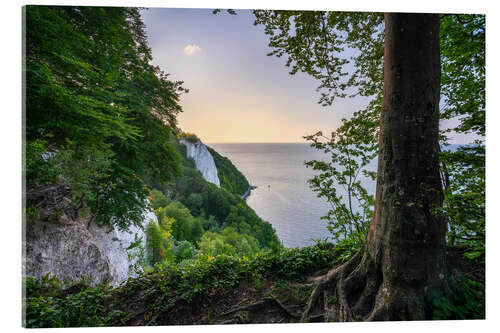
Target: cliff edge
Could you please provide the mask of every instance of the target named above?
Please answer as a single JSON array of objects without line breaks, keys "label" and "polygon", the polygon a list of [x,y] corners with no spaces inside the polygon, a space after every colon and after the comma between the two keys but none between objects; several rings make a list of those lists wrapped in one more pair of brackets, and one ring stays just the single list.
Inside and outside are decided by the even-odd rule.
[{"label": "cliff edge", "polygon": [[178,142],[186,146],[186,151],[187,157],[193,159],[195,163],[196,167],[201,173],[204,179],[220,187],[220,181],[218,175],[217,168],[213,157],[210,153],[206,146],[199,140],[192,142],[181,137]]}]

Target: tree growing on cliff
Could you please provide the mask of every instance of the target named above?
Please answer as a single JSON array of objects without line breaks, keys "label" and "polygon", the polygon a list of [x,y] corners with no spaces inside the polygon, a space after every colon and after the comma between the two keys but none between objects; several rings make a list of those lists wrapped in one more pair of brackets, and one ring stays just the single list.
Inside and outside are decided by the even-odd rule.
[{"label": "tree growing on cliff", "polygon": [[[443,198],[439,168],[438,150],[440,85],[441,81],[439,36],[439,15],[425,14],[402,14],[307,12],[270,11],[255,11],[256,23],[265,25],[265,32],[270,35],[271,55],[281,56],[288,55],[287,65],[293,74],[300,70],[320,80],[321,103],[328,106],[335,98],[355,94],[372,96],[383,90],[383,100],[380,121],[378,171],[374,218],[371,222],[366,242],[358,253],[344,264],[331,270],[325,275],[316,279],[314,289],[301,319],[306,320],[320,295],[333,294],[336,300],[333,305],[325,304],[327,320],[417,320],[426,318],[426,306],[432,291],[441,291],[446,282],[445,259],[445,243],[446,223],[439,211]],[[348,77],[344,66],[349,62],[340,55],[345,45],[363,51],[353,58],[356,68],[354,74]],[[379,61],[382,51],[384,56],[383,72]],[[385,21],[385,30],[380,30]]]}]

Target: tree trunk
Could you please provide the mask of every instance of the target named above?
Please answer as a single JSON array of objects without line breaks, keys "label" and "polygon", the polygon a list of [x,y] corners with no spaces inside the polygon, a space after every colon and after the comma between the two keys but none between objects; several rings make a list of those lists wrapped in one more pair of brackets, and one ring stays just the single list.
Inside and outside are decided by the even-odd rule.
[{"label": "tree trunk", "polygon": [[438,210],[442,205],[443,197],[439,169],[438,146],[440,80],[439,15],[429,14],[385,14],[384,94],[383,105],[380,121],[379,156],[374,218],[370,226],[366,244],[361,251],[345,264],[332,270],[318,280],[302,318],[306,321],[321,291],[329,292],[333,289],[338,302],[325,316],[327,320],[426,320],[426,302],[431,291],[440,289],[445,281],[445,240],[446,222]]},{"label": "tree trunk", "polygon": [[374,220],[371,225],[367,239],[367,252],[382,268],[383,278],[382,289],[379,293],[377,302],[397,303],[399,298],[405,302],[410,314],[394,313],[394,319],[405,319],[407,315],[416,319],[424,319],[422,296],[439,286],[444,277],[445,239],[446,226],[443,217],[436,209],[442,206],[443,196],[439,168],[439,144],[438,140],[440,83],[439,15],[419,14],[385,14],[384,92],[383,107],[380,121],[379,158]]}]

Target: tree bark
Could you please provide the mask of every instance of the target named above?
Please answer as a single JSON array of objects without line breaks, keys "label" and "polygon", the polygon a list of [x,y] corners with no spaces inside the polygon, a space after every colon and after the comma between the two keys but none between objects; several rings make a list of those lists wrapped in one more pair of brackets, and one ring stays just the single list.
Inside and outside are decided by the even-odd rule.
[{"label": "tree bark", "polygon": [[337,303],[327,316],[326,321],[377,320],[419,320],[428,319],[427,304],[432,291],[441,290],[445,283],[445,240],[446,222],[439,210],[442,205],[443,197],[438,158],[439,103],[441,74],[440,70],[439,15],[431,14],[399,14],[387,13],[385,17],[384,90],[383,106],[380,121],[379,156],[374,218],[370,226],[365,247],[349,261],[318,279],[302,318],[306,320],[321,292],[326,289],[334,290]]},{"label": "tree bark", "polygon": [[379,156],[374,218],[367,239],[367,252],[382,268],[383,282],[376,301],[395,304],[403,300],[411,314],[393,313],[393,317],[386,319],[424,318],[422,298],[431,290],[439,288],[444,279],[445,257],[445,240],[446,222],[437,209],[442,206],[443,196],[439,168],[439,143],[438,138],[440,85],[441,81],[439,35],[439,15],[427,14],[397,14],[387,13],[385,18],[384,89],[383,105],[380,122]]}]

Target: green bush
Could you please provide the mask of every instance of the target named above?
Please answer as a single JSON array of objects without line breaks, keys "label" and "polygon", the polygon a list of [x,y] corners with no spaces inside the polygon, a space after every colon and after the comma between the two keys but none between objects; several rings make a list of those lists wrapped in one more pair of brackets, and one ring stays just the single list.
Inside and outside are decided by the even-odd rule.
[{"label": "green bush", "polygon": [[225,228],[219,233],[207,231],[201,238],[198,244],[201,254],[215,256],[223,254],[231,255],[235,256],[240,255],[252,255],[258,252],[260,249],[258,241],[253,237],[247,234],[239,234],[234,228],[228,227]]},{"label": "green bush", "polygon": [[122,311],[109,311],[109,295],[112,289],[111,287],[103,284],[93,287],[82,284],[76,284],[65,289],[62,288],[63,284],[54,276],[47,275],[38,279],[28,277],[25,279],[26,297],[23,303],[26,315],[24,326],[31,328],[46,327],[44,328],[106,326],[122,314]]},{"label": "green bush", "polygon": [[150,222],[146,228],[146,232],[147,240],[146,242],[149,253],[149,260],[151,264],[159,263],[165,261],[169,262],[173,262],[175,258],[171,250],[172,249],[173,241],[169,232],[169,228],[164,225],[159,225],[154,222]]},{"label": "green bush", "polygon": [[232,227],[239,232],[250,235],[257,239],[261,247],[276,248],[281,246],[280,242],[271,224],[262,220],[246,203],[241,202],[236,205],[231,206],[228,214],[224,222],[224,226]]},{"label": "green bush", "polygon": [[192,143],[195,143],[199,141],[199,138],[193,133],[189,133],[183,132],[179,134],[180,139],[181,138],[183,138],[188,141]]},{"label": "green bush", "polygon": [[171,200],[166,197],[161,191],[154,189],[150,192],[150,194],[149,198],[151,205],[151,207],[155,210],[159,208],[167,206],[171,201]]},{"label": "green bush", "polygon": [[175,239],[179,241],[186,240],[195,243],[200,239],[204,231],[202,221],[193,217],[190,212],[182,203],[178,202],[172,202],[167,206],[159,210],[159,216],[167,216],[174,219],[172,226],[172,234]]},{"label": "green bush", "polygon": [[[156,313],[179,309],[189,304],[199,304],[206,301],[206,297],[221,297],[234,291],[240,281],[261,281],[265,278],[277,279],[302,280],[307,275],[335,264],[339,255],[332,244],[319,243],[313,246],[293,249],[280,248],[275,251],[259,252],[250,256],[229,255],[224,253],[216,256],[201,253],[192,259],[186,259],[177,264],[164,261],[157,264],[138,278],[128,280],[126,284],[115,289],[103,286],[91,287],[82,285],[63,290],[59,281],[51,278],[27,279],[26,298],[24,303],[26,310],[26,326],[31,327],[111,326],[120,326],[126,324],[126,318],[133,318],[136,314],[134,306],[138,302],[147,305],[148,311]],[[189,244],[183,243],[185,247],[190,248]]]},{"label": "green bush", "polygon": [[185,240],[180,242],[179,242],[175,248],[173,249],[173,253],[176,257],[176,262],[178,263],[184,260],[191,259],[195,256],[195,246],[190,242]]},{"label": "green bush", "polygon": [[448,320],[481,319],[485,319],[485,288],[484,284],[469,279],[461,275],[457,280],[453,280],[450,284],[451,294],[447,296],[438,295],[435,291],[433,294],[433,299],[432,303],[433,307],[433,319],[438,320]]}]

